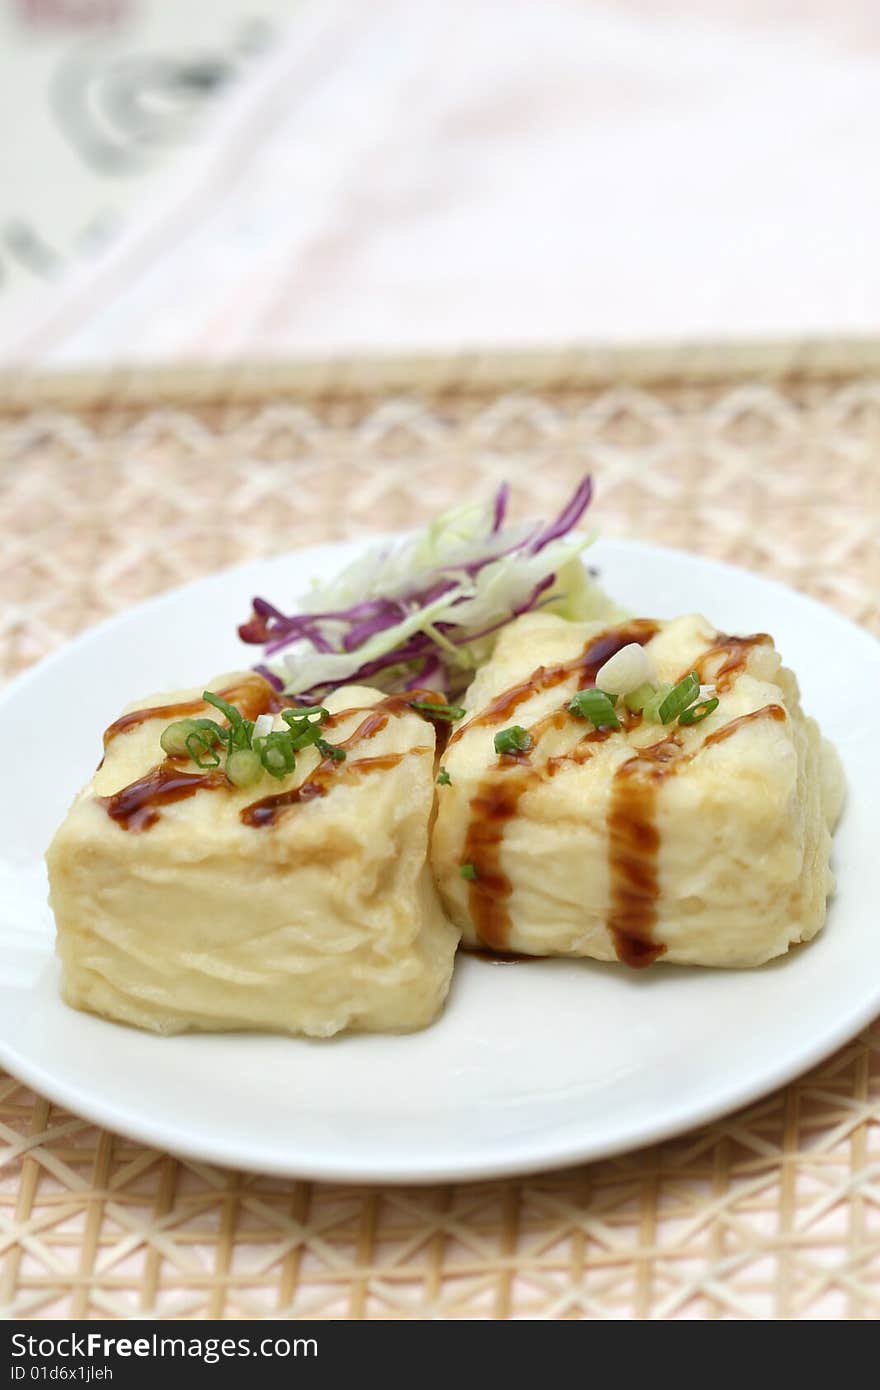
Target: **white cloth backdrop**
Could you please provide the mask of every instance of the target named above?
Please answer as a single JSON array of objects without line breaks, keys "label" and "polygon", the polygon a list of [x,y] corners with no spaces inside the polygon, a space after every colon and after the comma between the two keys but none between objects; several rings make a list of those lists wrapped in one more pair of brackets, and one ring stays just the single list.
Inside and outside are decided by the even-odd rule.
[{"label": "white cloth backdrop", "polygon": [[585,0],[302,0],[278,34],[276,46],[210,107],[197,138],[155,175],[120,236],[88,261],[0,313],[0,360],[70,366],[123,361],[233,358],[599,342],[867,333],[880,331],[880,7],[868,0],[846,0],[834,7],[805,0],[625,0],[604,5]]}]

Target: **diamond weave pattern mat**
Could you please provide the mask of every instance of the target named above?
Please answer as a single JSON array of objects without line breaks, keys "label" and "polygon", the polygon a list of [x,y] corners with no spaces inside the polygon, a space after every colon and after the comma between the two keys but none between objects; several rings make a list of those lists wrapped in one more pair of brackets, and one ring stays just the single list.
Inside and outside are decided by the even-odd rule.
[{"label": "diamond weave pattern mat", "polygon": [[[453,501],[511,480],[517,512],[549,512],[587,469],[598,484],[594,518],[606,534],[637,536],[738,563],[796,586],[880,633],[880,382],[872,376],[716,380],[511,386],[483,370],[476,379],[418,377],[400,390],[312,387],[292,376],[287,389],[215,390],[128,393],[7,393],[0,402],[0,677],[9,678],[84,628],[146,596],[237,561],[307,544],[418,523]],[[0,1074],[0,1304],[7,1314],[29,1317],[215,1317],[870,1318],[880,1315],[880,1027],[875,1025],[804,1078],[738,1114],[660,1146],[577,1169],[519,1180],[425,1188],[365,1188],[269,1179],[176,1159],[99,1130]]]}]

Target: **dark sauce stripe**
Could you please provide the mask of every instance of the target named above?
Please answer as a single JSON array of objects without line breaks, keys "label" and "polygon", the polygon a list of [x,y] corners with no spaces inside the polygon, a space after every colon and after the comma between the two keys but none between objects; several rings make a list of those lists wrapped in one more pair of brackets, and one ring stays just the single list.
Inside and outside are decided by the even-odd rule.
[{"label": "dark sauce stripe", "polygon": [[519,706],[533,697],[566,682],[573,676],[578,677],[578,688],[583,689],[595,685],[595,675],[608,659],[623,647],[632,643],[647,644],[658,632],[658,624],[650,620],[635,619],[622,626],[610,629],[592,639],[581,655],[567,662],[553,666],[537,668],[526,680],[494,697],[486,708],[459,727],[450,738],[450,744],[454,744],[470,729],[476,726],[493,726],[507,723],[515,713]]},{"label": "dark sauce stripe", "polygon": [[[236,706],[245,718],[252,720],[265,713],[275,713],[289,706],[290,701],[276,692],[270,684],[259,675],[250,675],[217,693],[226,701]],[[218,712],[200,698],[190,701],[135,710],[123,715],[106,729],[103,740],[105,750],[114,738],[133,729],[150,720],[162,719],[166,724],[179,719],[196,716],[220,717]]]},{"label": "dark sauce stripe", "polygon": [[[757,646],[772,645],[773,638],[764,632],[740,637],[717,633],[712,645],[690,669],[696,670],[702,683],[711,682],[720,693],[729,690],[746,665],[752,650]],[[720,658],[720,663],[712,674],[712,668]]]},{"label": "dark sauce stripe", "polygon": [[653,939],[659,895],[658,865],[660,838],[656,822],[657,790],[662,779],[675,769],[682,750],[678,740],[671,735],[657,744],[642,750],[617,768],[612,781],[608,814],[608,857],[610,876],[608,928],[618,958],[627,965],[640,968],[652,964],[666,948]]},{"label": "dark sauce stripe", "polygon": [[495,774],[484,779],[470,803],[470,817],[463,854],[463,862],[473,864],[477,876],[469,883],[469,911],[477,936],[485,947],[503,952],[507,949],[511,924],[507,904],[512,891],[511,881],[502,868],[500,851],[506,824],[516,815],[521,797],[532,782],[532,769],[523,770],[515,764],[502,764]]},{"label": "dark sauce stripe", "polygon": [[787,716],[783,707],[772,703],[733,720],[713,732],[689,752],[684,754],[678,734],[672,734],[658,743],[642,749],[617,768],[613,781],[608,817],[610,886],[608,927],[619,959],[632,967],[648,966],[667,949],[653,939],[659,898],[659,858],[660,838],[656,823],[657,798],[660,785],[708,747],[726,741],[748,723],[765,718],[783,722]]},{"label": "dark sauce stripe", "polygon": [[265,798],[246,807],[240,813],[241,822],[255,828],[266,828],[276,824],[281,816],[296,806],[325,796],[334,785],[346,784],[366,774],[389,770],[399,765],[404,758],[416,754],[433,753],[433,749],[426,745],[414,747],[408,751],[351,760],[341,765],[325,759],[301,785],[289,791]]},{"label": "dark sauce stripe", "polygon": [[[111,818],[125,830],[142,831],[157,823],[161,806],[190,797],[202,790],[234,791],[221,768],[195,774],[180,770],[180,760],[166,759],[142,777],[111,796],[96,798]],[[256,826],[271,826],[286,808],[325,795],[342,770],[347,778],[387,770],[397,765],[405,755],[398,753],[338,762],[330,758],[324,759],[300,787],[249,805],[240,814],[244,823]],[[330,717],[324,726],[327,730],[352,715],[365,715],[353,734],[337,746],[347,751],[358,743],[369,740],[388,724],[389,719],[411,711],[409,701],[415,698],[444,703],[443,697],[427,690],[389,697],[371,707],[348,709]],[[238,706],[248,719],[288,707],[290,702],[279,696],[260,676],[222,692],[223,698]],[[127,718],[136,723],[155,717],[181,718],[190,708],[184,704],[131,712],[108,731],[122,732]],[[207,708],[202,702],[192,702],[192,712]],[[414,748],[411,752],[433,752],[429,746]]]},{"label": "dark sauce stripe", "polygon": [[97,798],[98,803],[104,806],[109,816],[124,830],[139,832],[149,829],[159,818],[159,807],[188,798],[203,790],[229,789],[229,784],[223,771],[215,770],[194,774],[182,772],[177,764],[170,760],[165,760],[143,777],[110,796]]},{"label": "dark sauce stripe", "polygon": [[[484,778],[470,804],[470,815],[461,861],[473,864],[477,876],[469,884],[469,912],[478,939],[490,949],[503,950],[508,946],[511,924],[508,903],[513,887],[500,862],[506,825],[516,816],[522,794],[545,774],[543,769],[521,764],[521,760],[500,758]],[[487,707],[454,733],[450,743],[460,738],[465,729],[507,722],[519,706],[537,694],[552,689],[576,676],[581,690],[595,685],[596,674],[611,656],[634,641],[644,646],[658,632],[658,624],[645,620],[633,620],[603,632],[591,640],[579,656],[555,667],[539,667],[528,679],[495,697]],[[559,710],[533,727],[533,737],[557,721]],[[591,734],[582,743],[596,741]]]},{"label": "dark sauce stripe", "polygon": [[759,709],[738,717],[708,735],[701,746],[703,748],[722,742],[737,732],[739,728],[752,721],[762,718],[769,718],[777,722],[783,722],[788,717],[784,708],[777,704],[770,704]]}]

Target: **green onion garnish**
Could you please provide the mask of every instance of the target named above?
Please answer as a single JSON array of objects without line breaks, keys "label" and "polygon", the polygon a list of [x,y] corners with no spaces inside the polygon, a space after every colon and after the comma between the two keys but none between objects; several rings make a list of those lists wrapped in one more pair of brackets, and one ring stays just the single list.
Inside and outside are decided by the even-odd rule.
[{"label": "green onion garnish", "polygon": [[206,730],[196,728],[191,730],[184,740],[187,753],[201,770],[219,767],[221,760],[214,747],[214,742]]},{"label": "green onion garnish", "polygon": [[275,777],[280,779],[295,769],[295,754],[291,744],[290,736],[282,731],[275,731],[258,740],[256,749],[265,770]]},{"label": "green onion garnish", "polygon": [[226,741],[229,753],[235,749],[246,751],[253,747],[254,721],[243,719],[238,725],[230,727]]},{"label": "green onion garnish", "polygon": [[636,713],[643,711],[645,707],[656,694],[655,687],[646,682],[624,696],[624,703],[631,712]]},{"label": "green onion garnish", "polygon": [[622,726],[615,712],[612,699],[608,694],[597,689],[585,689],[577,692],[568,705],[568,710],[577,716],[591,721],[597,729],[618,729]]},{"label": "green onion garnish", "polygon": [[716,696],[697,703],[684,710],[679,718],[679,724],[684,725],[691,725],[701,722],[719,706],[719,700]]},{"label": "green onion garnish", "polygon": [[203,691],[203,700],[218,709],[227,719],[231,728],[235,728],[242,724],[243,718],[239,710],[211,691]]},{"label": "green onion garnish", "polygon": [[290,724],[296,721],[304,719],[310,720],[316,718],[319,723],[324,724],[329,717],[329,712],[324,706],[318,705],[311,706],[297,706],[281,711],[281,718]]},{"label": "green onion garnish", "polygon": [[160,746],[167,755],[173,757],[183,757],[188,755],[186,740],[195,730],[194,722],[189,719],[181,719],[167,726],[160,737]]},{"label": "green onion garnish", "polygon": [[646,702],[642,709],[643,717],[649,722],[660,723],[659,708],[673,687],[668,683],[661,683]]},{"label": "green onion garnish", "polygon": [[291,747],[295,751],[317,744],[321,741],[320,726],[318,722],[303,721],[302,724],[290,727],[288,731],[281,731],[284,737],[289,739]]},{"label": "green onion garnish", "polygon": [[323,706],[312,706],[299,709],[282,710],[282,719],[288,724],[289,732],[286,736],[290,738],[294,752],[320,742],[320,729],[329,717],[329,713]]},{"label": "green onion garnish", "polygon": [[238,709],[213,692],[203,691],[203,699],[221,712],[229,723],[225,728],[213,720],[200,718],[175,721],[164,730],[160,738],[160,744],[164,752],[171,757],[189,756],[202,769],[219,767],[225,752],[225,773],[233,785],[244,788],[254,785],[265,772],[279,780],[295,770],[297,751],[313,745],[323,758],[339,762],[346,759],[346,751],[321,738],[320,729],[329,717],[327,708],[317,705],[283,710],[281,715],[288,727],[255,738],[255,722],[244,717]]},{"label": "green onion garnish", "polygon": [[698,698],[700,689],[700,682],[696,672],[692,672],[673,687],[657,706],[657,716],[660,724],[667,724],[672,722]]},{"label": "green onion garnish", "polygon": [[452,781],[451,777],[446,768],[441,766],[436,781],[438,785],[451,785]]},{"label": "green onion garnish", "polygon": [[522,726],[514,725],[495,734],[494,739],[494,749],[500,755],[526,751],[532,746],[533,740],[531,735]]},{"label": "green onion garnish", "polygon": [[338,746],[332,744],[321,738],[315,740],[315,746],[324,758],[329,758],[335,761],[344,761],[347,755],[345,750]]},{"label": "green onion garnish", "polygon": [[464,717],[466,709],[456,705],[442,704],[426,701],[415,700],[409,702],[412,709],[425,714],[432,718],[446,720],[450,722],[454,722]]},{"label": "green onion garnish", "polygon": [[473,863],[464,863],[459,866],[459,872],[462,878],[469,881],[473,881],[477,879],[477,871]]},{"label": "green onion garnish", "polygon": [[247,788],[253,786],[261,779],[263,772],[263,766],[259,754],[251,749],[236,749],[228,755],[225,768],[226,776],[233,785],[239,788]]}]

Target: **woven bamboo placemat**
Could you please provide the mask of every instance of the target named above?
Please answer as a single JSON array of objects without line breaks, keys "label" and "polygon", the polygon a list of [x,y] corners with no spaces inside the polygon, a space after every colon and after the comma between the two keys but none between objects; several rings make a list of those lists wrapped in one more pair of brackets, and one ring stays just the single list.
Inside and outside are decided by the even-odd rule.
[{"label": "woven bamboo placemat", "polygon": [[[787,581],[880,633],[880,354],[875,344],[839,351],[548,357],[82,378],[8,381],[0,384],[0,677],[9,677],[82,629],[138,599],[224,565],[306,544],[417,523],[453,500],[510,479],[518,512],[551,510],[587,468],[597,480],[596,518],[606,533],[643,537],[726,559]],[[269,1179],[175,1159],[98,1129],[0,1076],[2,1142],[0,1304],[16,1316],[623,1317],[872,1317],[880,1313],[880,1028],[876,1025],[799,1081],[741,1112],[673,1142],[574,1170],[515,1181],[418,1188],[373,1189]]]}]

